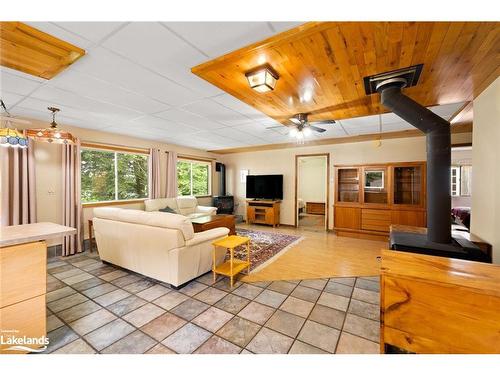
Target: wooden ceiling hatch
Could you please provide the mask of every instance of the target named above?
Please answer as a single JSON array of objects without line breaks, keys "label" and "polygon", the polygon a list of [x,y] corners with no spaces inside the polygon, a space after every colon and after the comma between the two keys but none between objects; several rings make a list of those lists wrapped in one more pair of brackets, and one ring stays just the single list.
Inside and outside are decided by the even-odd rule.
[{"label": "wooden ceiling hatch", "polygon": [[[312,121],[333,119],[338,120],[388,112],[380,103],[379,94],[365,95],[363,77],[416,65],[424,64],[417,86],[406,88],[404,93],[425,107],[471,101],[500,75],[500,23],[496,22],[310,22],[217,58],[192,68],[192,72],[202,78],[267,115],[282,123],[296,113],[309,113]],[[280,79],[273,91],[261,94],[250,89],[244,73],[265,62],[269,64],[280,74]]]},{"label": "wooden ceiling hatch", "polygon": [[0,65],[32,75],[46,79],[51,79],[85,54],[85,50],[78,47],[21,22],[0,22]]}]

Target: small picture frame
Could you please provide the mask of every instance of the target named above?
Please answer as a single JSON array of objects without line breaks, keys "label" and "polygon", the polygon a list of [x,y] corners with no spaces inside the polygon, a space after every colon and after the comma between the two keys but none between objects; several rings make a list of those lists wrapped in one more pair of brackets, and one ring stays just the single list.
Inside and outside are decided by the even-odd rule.
[{"label": "small picture frame", "polygon": [[249,170],[240,170],[240,182],[242,183],[246,183],[246,178],[249,173]]},{"label": "small picture frame", "polygon": [[381,190],[384,189],[384,171],[377,171],[373,170],[375,171],[365,171],[365,189],[377,189]]}]

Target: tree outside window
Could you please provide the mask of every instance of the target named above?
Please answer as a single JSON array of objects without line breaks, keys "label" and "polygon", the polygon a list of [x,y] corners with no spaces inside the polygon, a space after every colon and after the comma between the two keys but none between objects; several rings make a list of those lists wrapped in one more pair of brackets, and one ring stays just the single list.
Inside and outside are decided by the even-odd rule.
[{"label": "tree outside window", "polygon": [[192,195],[195,196],[204,196],[211,195],[211,163],[209,162],[185,159],[179,159],[177,165],[178,189],[178,194],[182,196]]},{"label": "tree outside window", "polygon": [[81,154],[81,197],[82,203],[91,203],[96,202],[126,200],[147,198],[148,194],[148,156],[143,154],[91,149],[82,149]]}]

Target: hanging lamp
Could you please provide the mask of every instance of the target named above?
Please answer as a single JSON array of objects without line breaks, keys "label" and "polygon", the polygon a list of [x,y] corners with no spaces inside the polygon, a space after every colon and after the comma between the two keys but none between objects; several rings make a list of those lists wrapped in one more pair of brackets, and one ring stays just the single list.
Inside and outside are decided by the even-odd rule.
[{"label": "hanging lamp", "polygon": [[60,129],[58,125],[55,120],[55,116],[61,109],[53,107],[48,107],[48,109],[52,114],[52,121],[50,127],[42,129],[29,129],[26,131],[27,135],[37,141],[45,142],[49,143],[70,144],[74,144],[75,140],[74,136],[70,133]]},{"label": "hanging lamp", "polygon": [[[24,148],[28,147],[28,139],[23,132],[17,129],[12,127],[13,122],[29,124],[31,122],[27,121],[18,119],[12,116],[7,109],[3,101],[0,98],[0,107],[5,115],[0,116],[0,146],[5,147],[17,147]],[[3,126],[5,122],[5,127]]]}]

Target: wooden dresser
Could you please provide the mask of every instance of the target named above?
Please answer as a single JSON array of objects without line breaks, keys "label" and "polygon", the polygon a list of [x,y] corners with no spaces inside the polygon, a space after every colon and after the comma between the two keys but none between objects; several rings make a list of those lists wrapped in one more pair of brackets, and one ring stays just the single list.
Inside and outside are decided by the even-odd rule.
[{"label": "wooden dresser", "polygon": [[325,215],[326,208],[324,207],[326,206],[324,202],[306,202],[306,213],[309,214],[321,215]]},{"label": "wooden dresser", "polygon": [[[378,240],[384,240],[388,238],[390,225],[395,224],[408,225],[422,227],[426,227],[426,162],[401,162],[395,163],[336,166],[335,171],[334,229],[337,235]],[[374,182],[375,187],[370,187],[370,178],[377,174],[382,177]]]},{"label": "wooden dresser", "polygon": [[11,344],[13,338],[25,337],[38,339],[40,343],[25,346],[35,350],[46,346],[42,342],[46,334],[46,283],[47,247],[45,241],[47,239],[76,233],[76,229],[50,223],[31,224],[5,227],[0,227],[0,345],[0,353],[11,354],[28,352],[25,350],[11,350],[7,349],[20,344]]},{"label": "wooden dresser", "polygon": [[280,222],[280,201],[253,200],[249,200],[247,203],[247,224],[251,224],[253,223],[271,225],[274,227],[279,226]]}]

